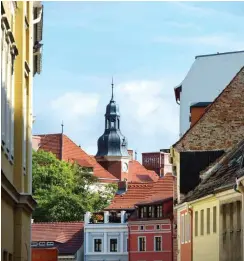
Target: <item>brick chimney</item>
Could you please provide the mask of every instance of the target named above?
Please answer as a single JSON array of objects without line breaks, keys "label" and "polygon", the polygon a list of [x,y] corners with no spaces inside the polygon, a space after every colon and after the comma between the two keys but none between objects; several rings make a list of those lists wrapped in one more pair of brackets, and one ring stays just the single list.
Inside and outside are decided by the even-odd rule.
[{"label": "brick chimney", "polygon": [[207,107],[212,103],[210,102],[197,102],[199,103],[195,103],[190,106],[190,118],[189,120],[191,124],[190,126],[194,125],[201,117],[205,112]]},{"label": "brick chimney", "polygon": [[126,179],[123,181],[119,181],[118,184],[118,190],[128,191],[127,190],[128,186],[128,183]]}]

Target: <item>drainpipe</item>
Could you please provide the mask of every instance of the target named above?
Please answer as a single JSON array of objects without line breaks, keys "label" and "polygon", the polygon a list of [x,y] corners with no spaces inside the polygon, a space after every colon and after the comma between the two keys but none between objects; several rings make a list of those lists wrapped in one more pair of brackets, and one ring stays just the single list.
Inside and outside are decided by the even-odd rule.
[{"label": "drainpipe", "polygon": [[242,178],[236,179],[236,186],[234,188],[235,191],[241,193],[242,195],[242,211],[241,216],[242,216],[241,218],[242,222],[241,226],[242,226],[241,232],[242,230],[242,261],[244,261],[244,176],[240,177]]},{"label": "drainpipe", "polygon": [[39,8],[39,13],[37,14],[37,18],[33,20],[33,25],[39,23],[41,21],[42,15],[42,11],[43,7],[41,6],[40,10]]}]

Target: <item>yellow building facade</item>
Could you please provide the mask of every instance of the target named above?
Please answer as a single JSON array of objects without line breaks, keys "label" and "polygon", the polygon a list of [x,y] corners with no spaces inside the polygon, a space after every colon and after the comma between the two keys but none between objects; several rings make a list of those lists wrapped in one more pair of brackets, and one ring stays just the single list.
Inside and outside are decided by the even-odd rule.
[{"label": "yellow building facade", "polygon": [[27,261],[31,260],[30,244],[31,240],[31,216],[36,203],[32,197],[32,123],[33,119],[32,110],[32,93],[33,77],[37,71],[38,63],[41,59],[40,43],[38,47],[37,45],[35,29],[42,29],[42,21],[43,13],[38,11],[43,9],[39,0],[35,3],[31,1],[1,1],[1,190],[2,194],[1,199],[1,260],[6,261],[20,260]]},{"label": "yellow building facade", "polygon": [[219,202],[217,198],[213,196],[211,196],[199,200],[195,202],[189,203],[189,207],[192,209],[193,219],[193,230],[192,228],[193,248],[192,254],[193,256],[193,260],[206,261],[204,260],[215,261],[219,260],[219,219],[220,221],[219,214]]}]

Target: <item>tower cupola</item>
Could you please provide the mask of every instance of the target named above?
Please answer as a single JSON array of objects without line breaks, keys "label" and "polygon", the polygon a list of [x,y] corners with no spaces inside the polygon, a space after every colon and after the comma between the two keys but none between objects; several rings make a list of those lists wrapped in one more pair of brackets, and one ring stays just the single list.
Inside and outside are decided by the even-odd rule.
[{"label": "tower cupola", "polygon": [[96,156],[97,157],[114,157],[112,156],[128,157],[127,144],[127,140],[122,134],[120,130],[120,118],[119,107],[116,103],[114,99],[114,88],[113,79],[112,82],[112,92],[111,99],[109,103],[106,108],[105,119],[105,130],[103,134],[98,140],[98,150]]}]

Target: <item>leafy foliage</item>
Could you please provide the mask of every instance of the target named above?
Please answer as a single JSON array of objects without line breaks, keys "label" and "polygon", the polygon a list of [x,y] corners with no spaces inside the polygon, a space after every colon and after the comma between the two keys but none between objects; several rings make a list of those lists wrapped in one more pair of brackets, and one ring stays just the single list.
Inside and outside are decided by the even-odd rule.
[{"label": "leafy foliage", "polygon": [[86,211],[97,211],[101,210],[108,205],[117,189],[117,185],[111,184],[101,185],[95,176],[90,173],[90,169],[83,168],[78,165],[59,160],[51,153],[40,150],[37,152],[33,151],[33,163],[32,167],[33,179],[33,194],[38,204],[33,214],[33,218],[38,222],[63,221],[73,221],[82,220]]}]

